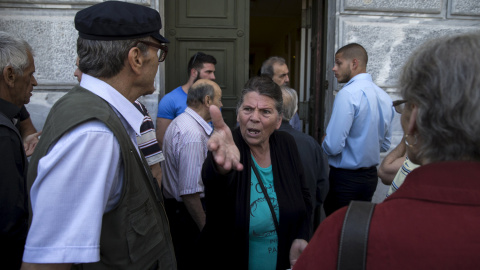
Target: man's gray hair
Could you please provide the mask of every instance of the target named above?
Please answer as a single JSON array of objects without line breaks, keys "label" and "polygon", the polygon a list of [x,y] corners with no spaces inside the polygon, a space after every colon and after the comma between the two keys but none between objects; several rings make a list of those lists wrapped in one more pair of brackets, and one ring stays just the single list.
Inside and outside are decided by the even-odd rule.
[{"label": "man's gray hair", "polygon": [[189,89],[187,96],[187,106],[190,107],[195,108],[201,104],[203,104],[206,96],[210,96],[212,100],[213,99],[215,94],[213,85],[206,83],[202,83],[194,85]]},{"label": "man's gray hair", "polygon": [[148,52],[148,46],[142,43],[137,42],[141,40],[148,40],[151,38],[147,37],[138,39],[105,41],[101,40],[91,40],[80,38],[77,39],[77,52],[79,59],[79,63],[78,67],[81,72],[97,78],[110,78],[115,76],[123,69],[125,61],[131,48],[135,46],[139,48],[142,53],[147,54]]},{"label": "man's gray hair", "polygon": [[2,72],[8,66],[12,67],[16,74],[23,75],[23,71],[29,66],[28,51],[34,56],[31,46],[24,40],[14,36],[6,32],[0,31],[0,69]]},{"label": "man's gray hair", "polygon": [[298,97],[297,92],[293,89],[285,85],[281,86],[283,101],[283,118],[288,121],[290,121],[293,117],[297,111],[298,107]]},{"label": "man's gray hair", "polygon": [[274,74],[273,65],[276,64],[282,65],[286,64],[285,59],[281,57],[276,56],[272,56],[263,62],[261,69],[261,75],[267,76],[272,79]]},{"label": "man's gray hair", "polygon": [[417,155],[419,159],[428,162],[434,162],[456,160],[473,160],[480,161],[480,51],[480,32],[437,39],[427,42],[413,53],[404,67],[399,83],[403,98],[418,107],[418,114],[416,120],[418,131],[417,137],[420,142]]}]

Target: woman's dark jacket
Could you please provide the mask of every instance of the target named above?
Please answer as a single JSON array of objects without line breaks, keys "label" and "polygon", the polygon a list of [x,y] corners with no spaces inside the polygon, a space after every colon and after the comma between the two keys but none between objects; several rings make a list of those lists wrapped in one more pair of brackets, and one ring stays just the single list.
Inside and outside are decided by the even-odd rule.
[{"label": "woman's dark jacket", "polygon": [[[206,224],[199,241],[200,269],[248,269],[250,208],[251,172],[251,166],[252,162],[250,149],[242,137],[239,128],[233,130],[233,136],[235,143],[239,149],[244,170],[240,172],[232,171],[225,175],[220,175],[216,170],[211,151],[203,164],[202,177],[205,188],[206,210]],[[269,137],[271,159],[275,190],[279,206],[279,222],[277,262],[277,269],[290,269],[289,253],[293,239],[303,239],[308,241],[311,235],[311,200],[308,188],[304,181],[303,169],[295,142],[292,136],[284,132],[276,131]]]}]

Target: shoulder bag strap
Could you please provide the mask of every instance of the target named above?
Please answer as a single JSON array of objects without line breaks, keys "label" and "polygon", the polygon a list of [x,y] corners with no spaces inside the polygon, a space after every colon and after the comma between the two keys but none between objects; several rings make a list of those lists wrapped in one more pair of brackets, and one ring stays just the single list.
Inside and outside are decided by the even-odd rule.
[{"label": "shoulder bag strap", "polygon": [[374,210],[375,204],[363,201],[351,201],[347,210],[343,224],[339,246],[339,250],[337,266],[337,270],[344,270],[365,269],[366,264],[367,246],[370,222]]},{"label": "shoulder bag strap", "polygon": [[255,165],[252,164],[252,169],[253,169],[261,188],[263,192],[270,209],[277,233],[278,235],[279,229],[279,224],[272,204],[265,187],[261,178],[255,166]]}]

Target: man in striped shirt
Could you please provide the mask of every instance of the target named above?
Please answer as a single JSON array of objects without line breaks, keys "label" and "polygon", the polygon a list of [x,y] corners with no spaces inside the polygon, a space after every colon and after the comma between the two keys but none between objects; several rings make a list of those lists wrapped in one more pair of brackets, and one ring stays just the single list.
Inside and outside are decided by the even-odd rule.
[{"label": "man in striped shirt", "polygon": [[205,213],[202,201],[204,194],[204,187],[201,177],[201,171],[204,160],[207,154],[207,142],[213,130],[208,123],[211,119],[209,109],[211,105],[222,106],[221,99],[222,93],[220,87],[213,81],[206,79],[201,79],[192,85],[188,93],[186,110],[172,121],[166,130],[163,142],[163,149],[165,160],[163,164],[164,178],[163,182],[166,212],[169,219],[170,228],[179,270],[186,269],[194,269],[191,263],[195,263],[192,257],[195,251],[192,247],[205,224]]}]

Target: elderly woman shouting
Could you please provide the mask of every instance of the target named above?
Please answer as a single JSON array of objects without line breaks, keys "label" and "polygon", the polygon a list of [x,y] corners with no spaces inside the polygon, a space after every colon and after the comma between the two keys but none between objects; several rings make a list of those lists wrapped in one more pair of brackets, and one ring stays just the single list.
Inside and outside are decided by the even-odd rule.
[{"label": "elderly woman shouting", "polygon": [[225,124],[218,109],[212,108],[211,113],[215,129],[208,143],[209,152],[203,166],[202,176],[205,187],[206,209],[206,225],[202,233],[202,248],[201,261],[205,262],[209,269],[289,269],[306,245],[311,233],[311,208],[309,191],[304,182],[303,171],[295,141],[289,134],[278,131],[282,118],[282,94],[279,86],[268,77],[254,77],[247,82],[237,107],[237,120],[240,126],[232,132]]},{"label": "elderly woman shouting", "polygon": [[[399,84],[403,98],[406,102],[401,118],[402,127],[404,131],[408,157],[415,163],[422,165],[408,174],[402,186],[394,193],[375,207],[371,218],[366,255],[366,269],[477,269],[480,264],[480,231],[477,226],[480,222],[480,40],[480,32],[432,40],[424,44],[410,57],[404,68]],[[328,217],[320,226],[308,246],[302,254],[295,266],[294,270],[315,269],[337,269],[338,248],[342,224],[347,211],[346,206]],[[357,269],[362,269],[362,265],[356,265]]]}]

